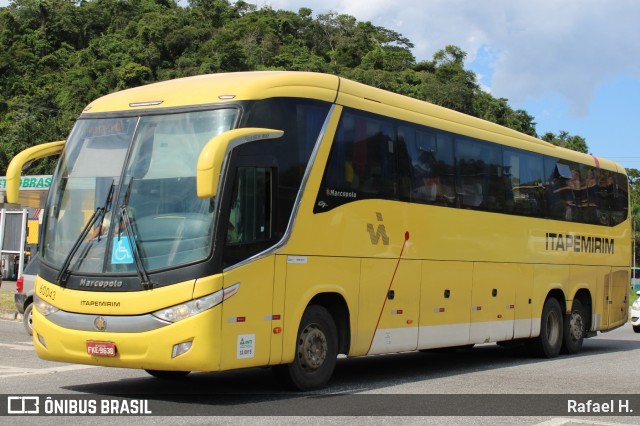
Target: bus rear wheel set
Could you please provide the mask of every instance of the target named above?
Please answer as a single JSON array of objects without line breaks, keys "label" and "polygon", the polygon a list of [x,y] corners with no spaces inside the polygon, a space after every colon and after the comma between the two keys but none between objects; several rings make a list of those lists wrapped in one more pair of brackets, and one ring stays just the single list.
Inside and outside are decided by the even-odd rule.
[{"label": "bus rear wheel set", "polygon": [[559,301],[555,297],[550,297],[545,302],[542,313],[540,335],[536,338],[526,341],[527,348],[532,355],[544,358],[552,358],[557,356],[561,353],[573,354],[577,353],[581,350],[583,341],[586,334],[586,311],[579,299],[574,299],[570,315],[565,316]]}]

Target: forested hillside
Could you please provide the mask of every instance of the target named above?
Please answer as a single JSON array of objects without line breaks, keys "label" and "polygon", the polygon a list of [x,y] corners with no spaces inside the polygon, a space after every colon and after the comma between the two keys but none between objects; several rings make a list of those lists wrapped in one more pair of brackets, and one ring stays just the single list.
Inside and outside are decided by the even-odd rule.
[{"label": "forested hillside", "polygon": [[[110,92],[160,80],[206,73],[271,69],[315,71],[335,74],[434,103],[499,123],[532,135],[537,134],[533,117],[521,110],[513,110],[504,99],[497,99],[479,89],[474,73],[464,68],[465,52],[454,46],[447,46],[435,54],[431,61],[417,62],[411,52],[412,42],[394,31],[357,20],[351,16],[331,13],[314,16],[310,9],[300,9],[297,13],[257,6],[241,1],[232,4],[227,0],[191,0],[188,7],[182,7],[172,0],[14,0],[9,6],[0,10],[0,169],[3,173],[13,154],[33,144],[66,138],[75,118],[91,100]],[[42,164],[29,173],[50,172],[51,164]]]}]

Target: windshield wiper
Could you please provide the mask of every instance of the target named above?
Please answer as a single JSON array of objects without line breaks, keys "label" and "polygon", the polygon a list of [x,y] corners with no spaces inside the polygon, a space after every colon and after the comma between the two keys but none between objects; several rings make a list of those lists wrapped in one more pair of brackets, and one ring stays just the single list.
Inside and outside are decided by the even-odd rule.
[{"label": "windshield wiper", "polygon": [[[123,204],[120,209],[121,218],[123,222],[126,234],[127,234],[137,272],[142,286],[145,290],[149,290],[153,288],[154,284],[150,279],[149,275],[144,266],[141,258],[137,241],[134,235],[134,230],[132,222],[128,212],[126,204]],[[117,238],[120,238],[120,232],[119,234]]]},{"label": "windshield wiper", "polygon": [[[153,289],[154,284],[150,279],[142,261],[138,244],[136,239],[132,220],[128,213],[127,207],[133,185],[134,179],[132,176],[127,185],[122,205],[120,207],[120,215],[124,225],[125,230],[130,242],[129,244],[132,251],[132,255],[134,262],[142,287],[146,290]],[[118,235],[118,239],[123,229],[119,229]]]},{"label": "windshield wiper", "polygon": [[113,193],[115,185],[114,185],[113,179],[104,204],[101,206],[96,208],[86,225],[83,228],[80,235],[76,240],[73,246],[63,263],[57,278],[57,282],[61,287],[65,287],[70,275],[70,264],[73,258],[81,246],[92,226],[96,223],[99,218],[104,219],[105,214]]}]

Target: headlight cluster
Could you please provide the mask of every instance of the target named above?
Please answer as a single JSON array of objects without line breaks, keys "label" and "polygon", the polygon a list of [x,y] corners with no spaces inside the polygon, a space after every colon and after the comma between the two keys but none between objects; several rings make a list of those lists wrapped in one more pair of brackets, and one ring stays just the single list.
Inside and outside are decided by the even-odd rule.
[{"label": "headlight cluster", "polygon": [[205,311],[216,306],[233,295],[238,292],[239,283],[237,283],[227,288],[203,297],[191,301],[153,312],[152,315],[163,320],[174,323]]},{"label": "headlight cluster", "polygon": [[34,300],[33,304],[37,311],[41,313],[42,315],[47,316],[60,310],[37,296],[34,295]]},{"label": "headlight cluster", "polygon": [[632,305],[632,309],[638,311],[640,311],[640,298],[637,298]]}]

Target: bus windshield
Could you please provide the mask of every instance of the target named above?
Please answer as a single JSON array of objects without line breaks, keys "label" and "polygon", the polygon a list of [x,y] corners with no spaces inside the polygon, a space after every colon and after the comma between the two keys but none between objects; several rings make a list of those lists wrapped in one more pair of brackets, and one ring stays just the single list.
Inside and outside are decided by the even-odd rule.
[{"label": "bus windshield", "polygon": [[43,257],[46,262],[67,272],[90,273],[131,273],[142,267],[146,272],[199,261],[209,256],[212,243],[211,236],[214,218],[213,199],[198,199],[196,191],[196,167],[199,154],[208,141],[219,134],[233,128],[238,111],[230,108],[186,113],[120,118],[80,119],[71,133],[52,183],[47,216],[43,226]]}]

